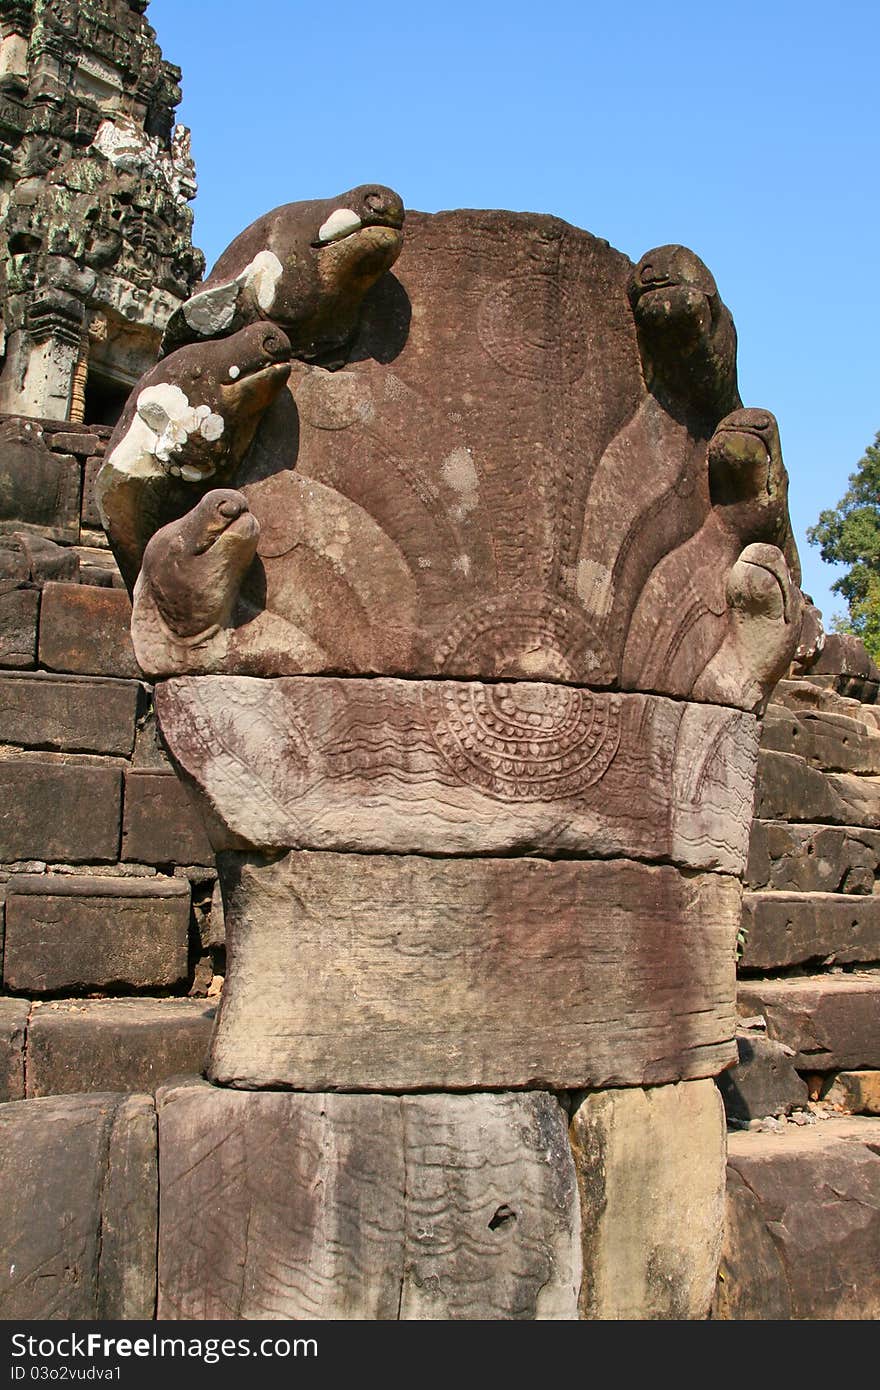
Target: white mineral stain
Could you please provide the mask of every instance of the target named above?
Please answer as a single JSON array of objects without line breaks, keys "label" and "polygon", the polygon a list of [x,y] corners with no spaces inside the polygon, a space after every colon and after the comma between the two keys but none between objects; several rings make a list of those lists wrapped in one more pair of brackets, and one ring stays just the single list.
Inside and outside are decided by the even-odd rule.
[{"label": "white mineral stain", "polygon": [[277,284],[283,272],[282,263],[274,253],[266,249],[257,254],[236,279],[244,286],[254,289],[259,307],[265,311],[269,310],[274,302]]},{"label": "white mineral stain", "polygon": [[235,281],[198,293],[183,305],[184,318],[191,329],[203,336],[209,337],[226,330],[232,323],[240,290],[239,285]]},{"label": "white mineral stain", "polygon": [[228,374],[229,378],[234,381],[240,376],[240,370],[239,366],[235,364],[229,367]]},{"label": "white mineral stain", "polygon": [[346,208],[337,208],[320,227],[318,234],[318,240],[323,243],[334,241],[349,235],[360,228],[362,224],[361,219],[353,210]]},{"label": "white mineral stain", "polygon": [[470,449],[464,446],[460,446],[451,452],[443,461],[440,471],[443,482],[458,495],[458,506],[455,513],[462,517],[475,508],[477,504],[478,477]]},{"label": "white mineral stain", "polygon": [[465,554],[461,554],[452,561],[452,569],[460,572],[466,577],[468,577],[471,569],[471,561],[469,556]]},{"label": "white mineral stain", "polygon": [[154,476],[164,471],[194,482],[205,476],[204,471],[189,464],[181,465],[180,457],[191,435],[197,434],[207,441],[217,440],[224,431],[224,419],[205,404],[193,408],[184,391],[175,383],[157,383],[143,389],[137,398],[136,413],[124,437],[114,449],[108,460],[114,468],[131,476]]}]

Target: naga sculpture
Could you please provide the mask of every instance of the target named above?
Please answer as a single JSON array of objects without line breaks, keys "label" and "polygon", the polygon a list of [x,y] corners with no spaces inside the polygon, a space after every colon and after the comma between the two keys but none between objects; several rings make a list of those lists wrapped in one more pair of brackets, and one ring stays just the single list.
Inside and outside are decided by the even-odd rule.
[{"label": "naga sculpture", "polygon": [[[216,1085],[248,1090],[401,1092],[664,1087],[711,1077],[734,1058],[734,952],[757,753],[757,715],[797,648],[803,611],[778,432],[770,412],[743,407],[736,386],[736,332],[709,270],[685,247],[661,246],[634,264],[603,242],[550,216],[471,211],[407,215],[392,190],[367,185],[334,200],[281,207],[243,232],[168,327],[169,356],[135,389],[98,481],[109,537],[133,593],[133,638],[172,757],[204,806],[224,891],[229,968],[206,1074]],[[723,1130],[712,1087],[700,1093],[720,1163]]]}]

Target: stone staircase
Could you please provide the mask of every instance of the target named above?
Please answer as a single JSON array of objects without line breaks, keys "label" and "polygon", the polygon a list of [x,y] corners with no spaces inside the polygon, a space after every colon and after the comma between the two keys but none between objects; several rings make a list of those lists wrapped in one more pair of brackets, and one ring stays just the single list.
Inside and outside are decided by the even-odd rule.
[{"label": "stone staircase", "polygon": [[148,687],[140,675],[129,638],[130,603],[100,527],[91,487],[110,431],[102,426],[75,429],[57,422],[8,417],[0,423],[0,958],[3,978],[0,999],[0,1101],[83,1091],[150,1091],[170,1074],[200,1071],[214,1012],[207,991],[217,992],[223,971],[223,928],[211,850],[200,821],[158,741]]}]

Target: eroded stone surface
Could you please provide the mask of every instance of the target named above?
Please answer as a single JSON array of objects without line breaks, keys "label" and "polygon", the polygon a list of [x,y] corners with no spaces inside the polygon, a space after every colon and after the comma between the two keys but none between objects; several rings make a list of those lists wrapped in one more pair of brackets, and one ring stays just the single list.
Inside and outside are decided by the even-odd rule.
[{"label": "eroded stone surface", "polygon": [[740,873],[750,821],[757,729],[751,715],[637,695],[612,695],[528,682],[501,684],[305,678],[264,681],[241,678],[182,678],[156,688],[156,704],[166,741],[179,764],[204,796],[217,844],[453,854],[525,852],[639,856]]},{"label": "eroded stone surface", "polygon": [[33,757],[0,759],[0,863],[37,858],[61,863],[106,862],[117,859],[121,808],[121,772],[117,766],[78,763],[46,758]]},{"label": "eroded stone surface", "polygon": [[104,1094],[20,1101],[0,1106],[0,1183],[5,1197],[0,1205],[0,1243],[5,1254],[0,1269],[0,1317],[13,1320],[149,1319],[154,1315],[156,1278],[157,1169],[155,1113],[151,1097]]},{"label": "eroded stone surface", "polygon": [[135,682],[41,675],[8,675],[0,678],[0,740],[23,746],[45,747],[68,751],[85,751],[103,754],[130,756],[133,749],[139,690]]},{"label": "eroded stone surface", "polygon": [[834,1076],[831,1086],[824,1092],[822,1098],[834,1106],[852,1114],[880,1115],[880,1070],[863,1070],[859,1071],[841,1071]]},{"label": "eroded stone surface", "polygon": [[712,1299],[721,1240],[724,1211],[725,1132],[722,1104],[713,1082],[706,1080],[643,1089],[611,1090],[592,1093],[583,1098],[572,1116],[571,1137],[581,1197],[583,1232],[583,1282],[580,1298],[581,1317],[605,1319],[706,1318]]},{"label": "eroded stone surface", "polygon": [[739,881],[721,874],[683,875],[676,869],[617,860],[435,859],[416,856],[330,854],[296,851],[273,861],[227,852],[217,858],[224,893],[229,968],[207,1071],[212,1081],[240,1086],[396,1090],[475,1087],[640,1085],[713,1074],[733,1056],[733,946],[740,910]]},{"label": "eroded stone surface", "polygon": [[158,1314],[159,1318],[392,1319],[574,1319],[580,1267],[576,1186],[563,1109],[549,1094],[394,1097],[230,1092],[197,1083],[165,1088],[159,1094],[161,1181]]}]

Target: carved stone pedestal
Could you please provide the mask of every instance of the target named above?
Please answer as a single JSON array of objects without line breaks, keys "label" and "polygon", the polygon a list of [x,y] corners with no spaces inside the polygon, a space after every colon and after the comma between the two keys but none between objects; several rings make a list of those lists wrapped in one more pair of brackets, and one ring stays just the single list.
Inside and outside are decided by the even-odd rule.
[{"label": "carved stone pedestal", "polygon": [[[768,411],[743,408],[737,389],[734,327],[707,267],[682,246],[657,247],[634,266],[605,243],[553,218],[473,211],[411,217],[400,262],[402,204],[378,186],[277,210],[242,233],[168,330],[172,351],[131,397],[97,482],[115,552],[134,585],[132,637],[172,757],[199,799],[218,861],[226,914],[228,973],[204,1085],[168,1093],[160,1113],[162,1316],[400,1317],[697,1317],[707,1315],[720,1240],[724,1130],[713,1076],[734,1059],[734,958],[757,753],[757,713],[797,647],[802,608],[778,432]],[[204,1240],[191,1223],[215,1190],[217,1233]]]}]

